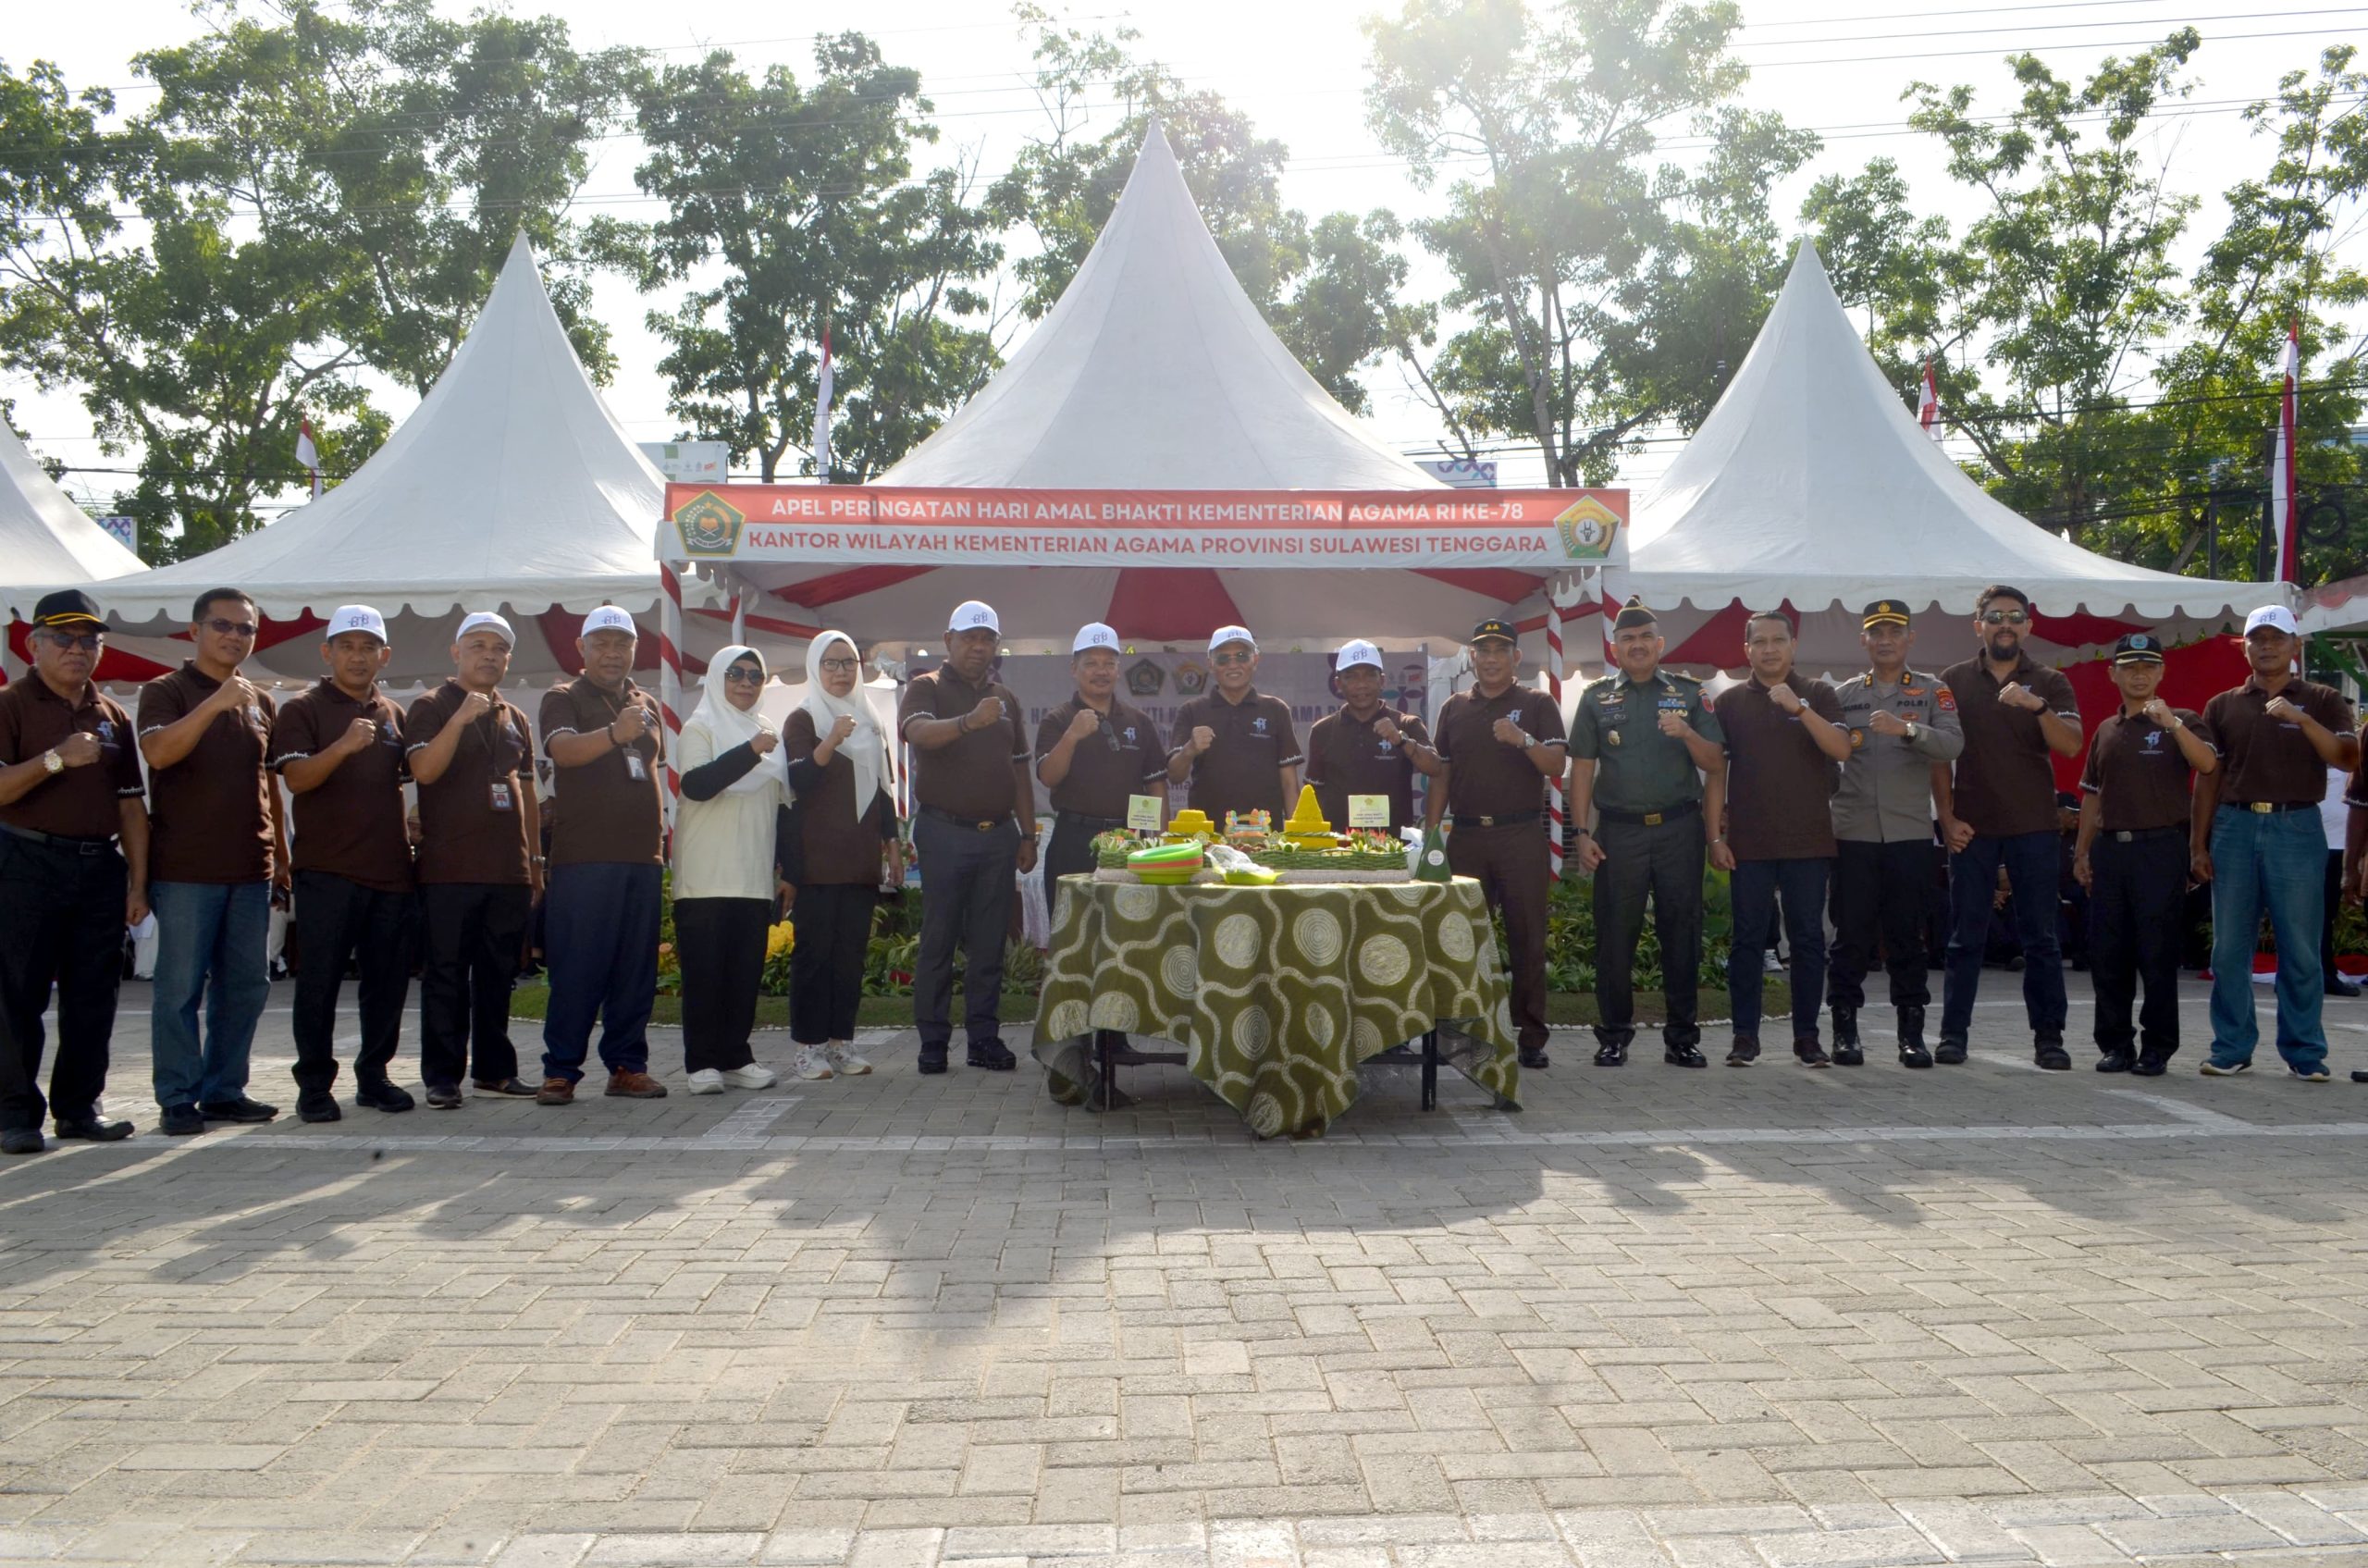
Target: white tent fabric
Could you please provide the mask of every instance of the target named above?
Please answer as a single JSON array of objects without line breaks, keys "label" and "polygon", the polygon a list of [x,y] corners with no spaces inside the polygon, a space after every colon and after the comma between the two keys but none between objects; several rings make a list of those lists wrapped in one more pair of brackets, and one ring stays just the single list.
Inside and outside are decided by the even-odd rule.
[{"label": "white tent fabric", "polygon": [[[2209,634],[2284,592],[2278,586],[2198,579],[2152,570],[2095,555],[2029,522],[1983,492],[1923,431],[1860,341],[1811,243],[1801,242],[1782,294],[1722,398],[1636,512],[1628,568],[1608,574],[1613,598],[1636,594],[1660,612],[1673,651],[1722,612],[1789,603],[1803,616],[1804,661],[1838,669],[1856,661],[1858,611],[1875,598],[1902,598],[1918,616],[1931,611],[1969,647],[1971,605],[1980,587],[2002,579],[2031,593],[2041,618],[2034,652],[2072,652],[2112,639],[2118,626],[2152,626],[2176,641]],[[1719,662],[1741,665],[1739,621]],[[1929,634],[1916,657],[1930,662],[1938,655]]]},{"label": "white tent fabric", "polygon": [[0,421],[0,582],[69,586],[117,578],[143,570],[140,559],[91,519],[40,467],[15,432]]},{"label": "white tent fabric", "polygon": [[996,377],[942,427],[883,475],[882,484],[930,487],[1175,489],[1431,488],[1439,481],[1408,459],[1380,445],[1308,375],[1243,292],[1203,222],[1161,127],[1152,123],[1122,196],[1089,256],[1051,311]]},{"label": "white tent fabric", "polygon": [[[479,318],[433,389],[360,470],[320,500],[206,555],[111,583],[99,597],[121,648],[172,665],[186,650],[166,640],[183,629],[194,594],[219,584],[252,594],[268,621],[301,623],[347,602],[369,602],[387,615],[395,656],[389,681],[434,680],[449,673],[450,636],[466,611],[500,609],[521,633],[512,675],[525,682],[558,674],[574,635],[566,619],[606,602],[627,608],[651,635],[659,625],[660,582],[652,538],[662,508],[663,482],[612,416],[586,375],[546,294],[531,246],[520,236]],[[264,675],[310,679],[321,672],[316,638],[306,633],[259,649],[253,665]],[[6,606],[21,618],[41,589],[16,576],[6,586]],[[727,626],[694,617],[697,652],[730,640]],[[525,623],[557,609],[549,638]],[[705,589],[686,579],[684,590],[697,603]]]}]

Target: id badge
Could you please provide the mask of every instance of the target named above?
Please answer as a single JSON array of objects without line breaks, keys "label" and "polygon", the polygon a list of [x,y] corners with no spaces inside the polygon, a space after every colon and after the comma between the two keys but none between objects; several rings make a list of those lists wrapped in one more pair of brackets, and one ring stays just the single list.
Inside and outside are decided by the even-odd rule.
[{"label": "id badge", "polygon": [[648,768],[641,755],[636,751],[628,751],[625,758],[630,779],[635,783],[647,782],[648,775]]},{"label": "id badge", "polygon": [[489,782],[489,794],[490,809],[497,813],[508,813],[514,810],[513,793],[510,782],[505,779],[495,779]]}]

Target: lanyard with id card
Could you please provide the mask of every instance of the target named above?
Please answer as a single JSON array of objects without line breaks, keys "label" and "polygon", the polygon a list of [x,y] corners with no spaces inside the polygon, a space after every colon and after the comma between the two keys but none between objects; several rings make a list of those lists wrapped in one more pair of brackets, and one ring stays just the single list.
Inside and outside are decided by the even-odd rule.
[{"label": "lanyard with id card", "polygon": [[510,813],[515,810],[514,794],[511,781],[506,778],[494,778],[489,781],[489,805],[492,811],[499,813]]}]

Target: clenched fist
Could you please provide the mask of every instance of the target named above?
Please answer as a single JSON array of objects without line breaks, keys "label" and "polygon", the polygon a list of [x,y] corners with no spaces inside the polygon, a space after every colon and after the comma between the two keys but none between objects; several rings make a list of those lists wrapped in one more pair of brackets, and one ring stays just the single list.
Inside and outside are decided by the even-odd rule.
[{"label": "clenched fist", "polygon": [[234,674],[222,683],[207,698],[204,707],[216,713],[238,710],[255,702],[258,695],[257,688],[242,676]]},{"label": "clenched fist", "polygon": [[54,748],[67,767],[79,767],[88,765],[98,760],[103,753],[100,744],[92,735],[83,732],[75,732]]},{"label": "clenched fist", "polygon": [[1101,721],[1099,714],[1090,708],[1080,708],[1070,722],[1067,731],[1067,738],[1074,740],[1082,740],[1092,735],[1098,730]]},{"label": "clenched fist", "polygon": [[1769,688],[1770,700],[1782,711],[1792,716],[1797,716],[1802,712],[1804,705],[1801,698],[1788,683],[1781,683]]},{"label": "clenched fist", "polygon": [[2157,697],[2149,700],[2141,710],[2144,716],[2158,726],[2166,729],[2172,728],[2177,721],[2171,706],[2163,698]]},{"label": "clenched fist", "polygon": [[844,715],[837,716],[826,742],[835,748],[843,744],[854,735],[857,726],[853,715]]},{"label": "clenched fist", "polygon": [[483,716],[492,709],[492,699],[485,693],[470,689],[464,695],[455,712],[455,721],[462,723],[469,723]]},{"label": "clenched fist", "polygon": [[1394,745],[1401,739],[1401,733],[1393,721],[1386,717],[1377,722],[1375,727],[1376,737],[1383,742]]},{"label": "clenched fist", "polygon": [[1998,699],[2001,703],[2029,711],[2039,711],[2044,709],[2046,702],[2019,682],[2008,682],[2001,687]]},{"label": "clenched fist", "polygon": [[1215,734],[1212,726],[1195,726],[1191,735],[1190,747],[1193,755],[1197,756],[1207,751],[1214,745]]},{"label": "clenched fist", "polygon": [[621,745],[630,745],[641,737],[648,728],[648,716],[647,709],[637,702],[625,707],[610,725],[611,733]]},{"label": "clenched fist", "polygon": [[352,721],[337,745],[349,755],[365,749],[373,744],[378,734],[376,722],[368,718],[357,718]]},{"label": "clenched fist", "polygon": [[2265,706],[2265,712],[2281,720],[2300,721],[2303,716],[2298,708],[2281,695],[2270,698]]},{"label": "clenched fist", "polygon": [[1523,749],[1533,743],[1530,736],[1510,717],[1499,717],[1492,726],[1492,735],[1499,743]]},{"label": "clenched fist", "polygon": [[1003,716],[1003,703],[999,698],[990,696],[981,699],[965,719],[964,724],[967,729],[974,731],[997,723]]},{"label": "clenched fist", "polygon": [[779,735],[771,730],[760,729],[750,739],[749,744],[753,751],[759,757],[770,755],[779,745]]},{"label": "clenched fist", "polygon": [[1871,714],[1867,727],[1878,734],[1900,737],[1907,733],[1907,722],[1886,710],[1878,710]]},{"label": "clenched fist", "polygon": [[1694,736],[1696,733],[1682,713],[1672,710],[1665,710],[1659,713],[1657,723],[1659,732],[1665,735],[1683,739]]}]

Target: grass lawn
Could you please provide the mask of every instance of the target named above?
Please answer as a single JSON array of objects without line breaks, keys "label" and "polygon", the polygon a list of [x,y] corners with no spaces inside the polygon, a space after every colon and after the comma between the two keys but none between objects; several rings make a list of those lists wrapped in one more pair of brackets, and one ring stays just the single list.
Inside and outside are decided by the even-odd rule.
[{"label": "grass lawn", "polygon": [[[907,1027],[912,1019],[910,996],[866,996],[858,1006],[858,1025],[865,1027]],[[1547,1019],[1553,1024],[1591,1025],[1598,1016],[1594,995],[1585,994],[1549,994]],[[512,994],[512,1016],[520,1019],[540,1019],[546,1014],[549,989],[538,982],[520,986]],[[786,1028],[789,1021],[786,997],[759,996],[756,1019],[758,1028]],[[1007,1021],[1033,1020],[1038,998],[1031,993],[1005,993],[999,1015]],[[1724,988],[1704,985],[1699,997],[1699,1017],[1704,1022],[1724,1019],[1729,1014]],[[1638,1023],[1662,1022],[1665,1010],[1659,993],[1640,993],[1634,1000]],[[663,1026],[680,1025],[681,997],[660,994],[656,1000],[651,1022]],[[1766,988],[1764,1006],[1770,1017],[1781,1016],[1790,1008],[1789,989],[1782,982],[1771,981]]]}]

